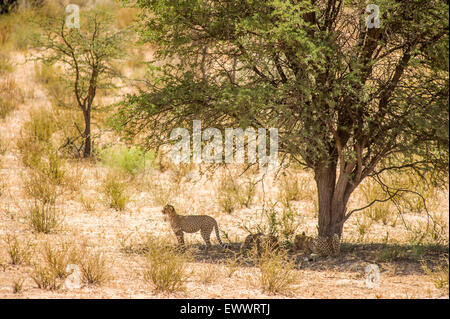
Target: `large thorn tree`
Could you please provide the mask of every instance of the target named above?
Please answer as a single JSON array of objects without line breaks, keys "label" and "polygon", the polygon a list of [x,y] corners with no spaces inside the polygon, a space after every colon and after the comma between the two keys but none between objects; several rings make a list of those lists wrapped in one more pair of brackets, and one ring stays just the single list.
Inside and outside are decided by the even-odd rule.
[{"label": "large thorn tree", "polygon": [[129,133],[145,133],[149,144],[159,145],[170,141],[167,137],[172,128],[189,126],[193,119],[201,119],[204,127],[279,127],[279,150],[313,170],[318,192],[319,214],[319,236],[341,235],[344,223],[349,216],[347,204],[352,193],[365,178],[378,172],[406,167],[417,169],[448,169],[448,75],[448,1],[386,0],[375,1],[380,11],[378,29],[374,20],[375,11],[366,13],[367,1],[311,0],[137,0],[136,5],[142,9],[140,30],[141,40],[155,45],[158,67],[152,66],[155,76],[146,89],[124,101],[119,116]]}]

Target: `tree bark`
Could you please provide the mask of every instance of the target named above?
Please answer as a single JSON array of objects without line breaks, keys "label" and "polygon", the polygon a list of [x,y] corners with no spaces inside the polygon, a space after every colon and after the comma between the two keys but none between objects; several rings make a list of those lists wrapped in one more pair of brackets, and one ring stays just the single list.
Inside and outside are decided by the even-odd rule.
[{"label": "tree bark", "polygon": [[317,185],[319,212],[318,211],[319,227],[318,232],[319,236],[330,237],[337,233],[340,238],[342,235],[343,225],[342,221],[345,216],[347,203],[349,198],[344,189],[340,189],[344,186],[336,186],[336,163],[331,163],[326,166],[322,166],[315,170],[315,180]]},{"label": "tree bark", "polygon": [[91,155],[91,123],[90,110],[88,109],[87,111],[83,111],[83,113],[85,124],[85,129],[83,133],[84,142],[84,146],[83,157],[88,159]]}]

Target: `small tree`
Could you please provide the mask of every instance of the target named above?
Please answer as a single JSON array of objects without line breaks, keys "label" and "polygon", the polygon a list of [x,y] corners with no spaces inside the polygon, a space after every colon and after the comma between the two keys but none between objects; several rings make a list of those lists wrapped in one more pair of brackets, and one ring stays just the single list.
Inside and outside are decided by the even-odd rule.
[{"label": "small tree", "polygon": [[80,28],[69,28],[66,24],[66,17],[62,12],[58,18],[50,17],[43,17],[39,23],[39,29],[43,31],[35,37],[35,44],[40,53],[37,58],[47,64],[59,63],[65,68],[60,80],[68,82],[72,87],[77,106],[83,113],[85,128],[81,135],[83,139],[83,158],[91,157],[92,144],[91,133],[91,113],[93,109],[93,103],[98,89],[106,89],[114,87],[113,80],[121,76],[119,72],[112,63],[123,56],[125,32],[114,30],[111,16],[105,12],[96,10],[91,11],[81,12],[80,21]]}]

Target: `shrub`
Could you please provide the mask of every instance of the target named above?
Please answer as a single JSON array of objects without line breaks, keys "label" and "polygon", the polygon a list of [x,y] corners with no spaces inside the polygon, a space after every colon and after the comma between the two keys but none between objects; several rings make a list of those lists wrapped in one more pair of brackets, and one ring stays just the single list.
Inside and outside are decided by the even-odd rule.
[{"label": "shrub", "polygon": [[21,136],[17,142],[17,146],[20,152],[22,163],[27,167],[34,168],[38,166],[41,160],[42,154],[44,153],[45,149],[44,145],[36,141],[32,138],[25,136]]},{"label": "shrub", "polygon": [[298,180],[295,176],[291,176],[289,177],[285,176],[285,177],[281,179],[280,184],[279,199],[282,203],[287,205],[290,201],[297,201],[301,199],[299,188]]},{"label": "shrub", "polygon": [[4,79],[0,80],[0,119],[5,119],[13,110],[17,109],[18,105],[24,101],[24,97],[22,91],[15,81],[15,80],[8,76]]},{"label": "shrub", "polygon": [[113,172],[108,173],[103,181],[102,187],[102,191],[105,196],[105,199],[109,206],[110,207],[116,210],[124,210],[130,198],[128,192],[128,188],[127,181],[125,181],[121,175]]},{"label": "shrub", "polygon": [[60,213],[53,205],[40,203],[36,200],[31,207],[29,213],[29,218],[28,216],[29,223],[33,230],[37,232],[46,234],[54,232],[61,226],[62,220]]},{"label": "shrub", "polygon": [[187,275],[184,269],[185,265],[185,257],[172,248],[170,247],[164,246],[156,240],[149,240],[148,243],[149,250],[146,256],[146,268],[144,272],[144,279],[153,285],[157,291],[173,292],[185,289],[185,283],[187,279]]},{"label": "shrub", "polygon": [[422,266],[424,270],[431,280],[436,288],[441,290],[444,293],[448,294],[449,292],[449,260],[448,256],[444,258],[443,257],[443,262],[435,268],[431,269],[427,266],[425,262],[422,262]]},{"label": "shrub", "polygon": [[23,291],[23,287],[24,279],[17,279],[19,280],[14,280],[13,285],[13,293],[15,294],[19,294]]},{"label": "shrub", "polygon": [[273,294],[285,294],[287,295],[292,293],[297,290],[294,286],[297,282],[296,274],[293,261],[287,261],[285,253],[279,251],[274,253],[265,253],[260,259],[258,265],[260,272],[259,282],[263,291]]},{"label": "shrub", "polygon": [[131,147],[121,146],[119,147],[104,148],[98,151],[98,156],[104,165],[119,169],[134,176],[143,170],[147,166],[152,166],[155,161],[155,153],[147,151],[139,147]]},{"label": "shrub", "polygon": [[232,213],[239,205],[238,197],[239,197],[240,190],[239,186],[235,180],[230,177],[224,177],[220,182],[217,189],[217,200],[220,207],[227,213]]},{"label": "shrub", "polygon": [[31,255],[33,254],[33,246],[31,241],[21,242],[16,235],[7,234],[5,239],[6,247],[7,252],[11,260],[11,264],[18,265],[30,262]]},{"label": "shrub", "polygon": [[84,282],[88,284],[98,285],[102,284],[108,280],[108,276],[106,260],[101,252],[93,252],[86,249],[88,248],[84,248],[83,252],[83,256],[80,260],[81,267],[80,268],[82,276]]},{"label": "shrub", "polygon": [[40,289],[55,290],[60,289],[62,286],[62,282],[58,276],[56,272],[49,268],[44,266],[35,266],[34,270],[31,275],[31,277],[35,282]]},{"label": "shrub", "polygon": [[[2,75],[13,72],[14,71],[14,67],[8,54],[0,51],[0,75]],[[2,42],[1,37],[1,33],[2,31],[0,29],[0,43]],[[1,48],[1,43],[0,46]]]},{"label": "shrub", "polygon": [[37,201],[44,205],[51,205],[56,202],[57,194],[57,189],[56,185],[52,180],[50,176],[45,174],[41,171],[37,170],[31,170],[27,176],[24,180],[24,186],[26,194],[30,196]]},{"label": "shrub", "polygon": [[51,111],[43,109],[33,109],[30,113],[30,120],[24,123],[24,129],[27,136],[36,141],[41,142],[48,143],[56,129],[55,123],[55,119]]},{"label": "shrub", "polygon": [[47,268],[54,272],[57,277],[61,279],[65,279],[69,275],[66,271],[67,266],[73,263],[77,263],[80,256],[75,246],[69,243],[63,243],[58,246],[53,246],[47,243],[46,243],[43,248],[42,252]]}]

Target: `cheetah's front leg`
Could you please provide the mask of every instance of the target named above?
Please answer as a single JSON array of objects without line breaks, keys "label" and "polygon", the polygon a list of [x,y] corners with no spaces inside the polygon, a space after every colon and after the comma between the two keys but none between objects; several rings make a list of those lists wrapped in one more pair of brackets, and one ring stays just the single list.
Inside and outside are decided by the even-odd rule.
[{"label": "cheetah's front leg", "polygon": [[175,234],[177,238],[179,245],[182,249],[185,249],[184,235],[182,230],[180,230],[175,233]]}]

